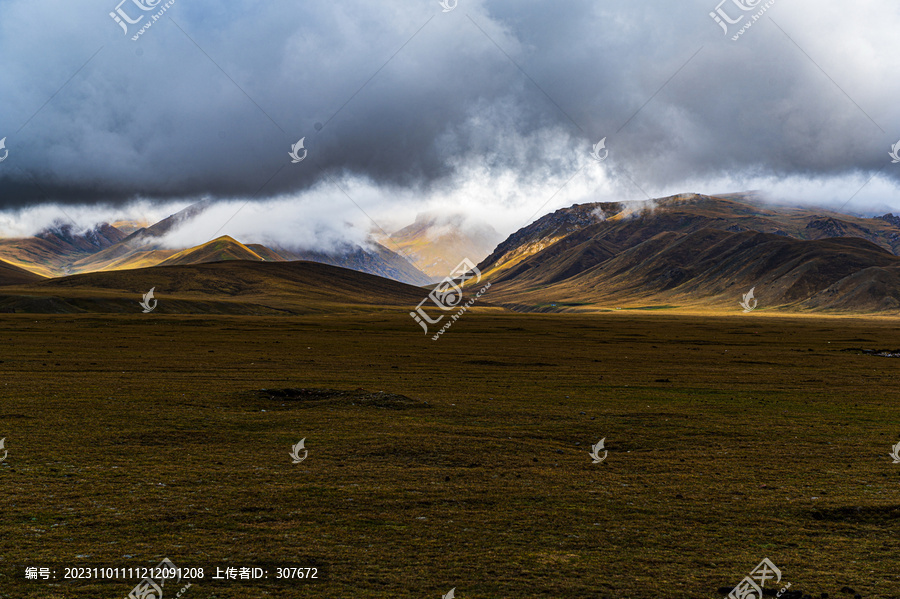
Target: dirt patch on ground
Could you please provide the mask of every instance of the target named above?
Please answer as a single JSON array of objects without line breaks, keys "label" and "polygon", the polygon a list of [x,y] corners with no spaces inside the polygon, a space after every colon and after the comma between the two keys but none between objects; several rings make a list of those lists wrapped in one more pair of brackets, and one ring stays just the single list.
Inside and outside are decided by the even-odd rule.
[{"label": "dirt patch on ground", "polygon": [[391,409],[403,409],[428,407],[427,402],[413,399],[403,395],[381,391],[371,392],[361,388],[352,391],[318,388],[289,388],[285,389],[261,389],[250,393],[257,399],[266,400],[293,407],[313,407],[325,405],[350,405]]},{"label": "dirt patch on ground", "polygon": [[830,508],[822,508],[808,511],[807,515],[816,521],[843,522],[857,524],[884,524],[900,520],[900,505],[887,505],[885,506],[849,506]]}]

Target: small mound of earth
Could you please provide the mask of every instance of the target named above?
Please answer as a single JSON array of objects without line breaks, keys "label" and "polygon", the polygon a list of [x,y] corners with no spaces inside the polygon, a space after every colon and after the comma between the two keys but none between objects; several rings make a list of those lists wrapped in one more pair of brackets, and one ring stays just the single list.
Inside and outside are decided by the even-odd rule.
[{"label": "small mound of earth", "polygon": [[404,409],[422,407],[429,407],[426,402],[410,398],[401,394],[389,393],[383,391],[371,392],[360,388],[354,391],[347,391],[319,388],[289,388],[285,389],[261,389],[255,392],[258,399],[274,401],[287,404],[288,402],[297,407],[312,407],[324,405],[352,405],[393,409]]},{"label": "small mound of earth", "polygon": [[881,357],[900,358],[900,349],[894,350],[889,350],[881,349],[877,350],[854,348],[849,348],[840,351],[859,353]]}]

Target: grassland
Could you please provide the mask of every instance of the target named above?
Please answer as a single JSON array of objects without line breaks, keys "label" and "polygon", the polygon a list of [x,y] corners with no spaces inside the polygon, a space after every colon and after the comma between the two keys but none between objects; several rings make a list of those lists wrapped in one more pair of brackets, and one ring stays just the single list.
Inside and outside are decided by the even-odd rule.
[{"label": "grassland", "polygon": [[[900,468],[887,455],[900,438],[899,361],[844,350],[899,348],[898,320],[751,315],[700,316],[621,311],[590,316],[467,314],[435,343],[402,311],[294,317],[180,316],[162,313],[100,316],[0,315],[0,433],[10,454],[0,468],[0,598],[124,598],[133,584],[21,585],[9,578],[9,564],[48,561],[154,565],[165,556],[177,564],[249,561],[293,561],[307,555],[329,564],[329,580],[316,586],[194,585],[184,599],[231,598],[440,597],[455,586],[457,599],[515,597],[596,598],[713,598],[739,581],[766,556],[779,567],[794,591],[841,598],[845,586],[865,597],[900,598]],[[390,407],[338,400],[312,403],[268,399],[255,390],[301,387],[398,393],[421,403]],[[605,437],[608,459],[592,465],[589,446]],[[288,451],[303,437],[310,457],[294,465]]]}]

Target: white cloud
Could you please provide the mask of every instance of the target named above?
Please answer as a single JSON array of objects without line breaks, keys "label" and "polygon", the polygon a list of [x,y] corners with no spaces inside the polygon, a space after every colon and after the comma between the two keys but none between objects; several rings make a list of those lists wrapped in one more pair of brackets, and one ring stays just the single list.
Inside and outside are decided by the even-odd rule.
[{"label": "white cloud", "polygon": [[[373,224],[323,173],[338,181],[369,216],[389,233],[410,223],[419,212],[463,213],[506,234],[549,211],[578,202],[639,200],[690,191],[703,193],[759,189],[778,199],[840,206],[862,187],[847,209],[898,212],[900,165],[890,165],[887,151],[900,137],[900,56],[886,45],[900,26],[900,6],[887,0],[862,0],[851,7],[808,0],[779,1],[736,43],[726,37],[708,15],[715,1],[604,3],[577,1],[559,4],[461,0],[460,9],[444,14],[436,2],[411,5],[399,0],[310,3],[234,1],[226,11],[209,0],[176,3],[166,19],[133,43],[108,16],[116,2],[89,0],[83,2],[8,0],[0,4],[0,49],[8,66],[0,72],[0,136],[7,135],[10,157],[0,167],[0,235],[32,234],[60,217],[52,203],[57,200],[81,227],[123,216],[155,220],[188,203],[184,198],[210,196],[217,204],[195,227],[174,232],[169,241],[177,245],[204,243],[245,202],[250,202],[222,231],[243,241],[333,247],[342,239],[360,244]],[[305,134],[310,158],[300,165],[288,165],[287,149]],[[611,157],[600,165],[589,160],[590,145],[605,136]],[[101,45],[103,49],[68,84],[59,89]],[[202,52],[169,18],[188,31]]]}]

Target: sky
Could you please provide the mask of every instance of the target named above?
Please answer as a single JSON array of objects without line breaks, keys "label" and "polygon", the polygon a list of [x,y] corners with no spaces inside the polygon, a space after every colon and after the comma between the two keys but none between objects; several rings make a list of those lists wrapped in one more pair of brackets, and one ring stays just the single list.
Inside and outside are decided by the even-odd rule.
[{"label": "sky", "polygon": [[[801,0],[613,0],[424,0],[406,1],[112,0],[0,0],[0,139],[0,236],[29,235],[54,222],[73,221],[82,228],[119,217],[155,221],[201,199],[212,199],[216,208],[178,233],[176,244],[195,245],[226,233],[248,243],[271,242],[319,249],[404,227],[420,212],[461,213],[472,223],[488,223],[505,236],[550,211],[579,202],[635,201],[687,192],[711,194],[755,189],[780,202],[812,204],[870,215],[900,211],[900,166],[888,155],[900,138],[900,52],[895,51],[900,5],[889,0],[858,0],[852,5]],[[288,155],[302,137],[298,163]]]}]

